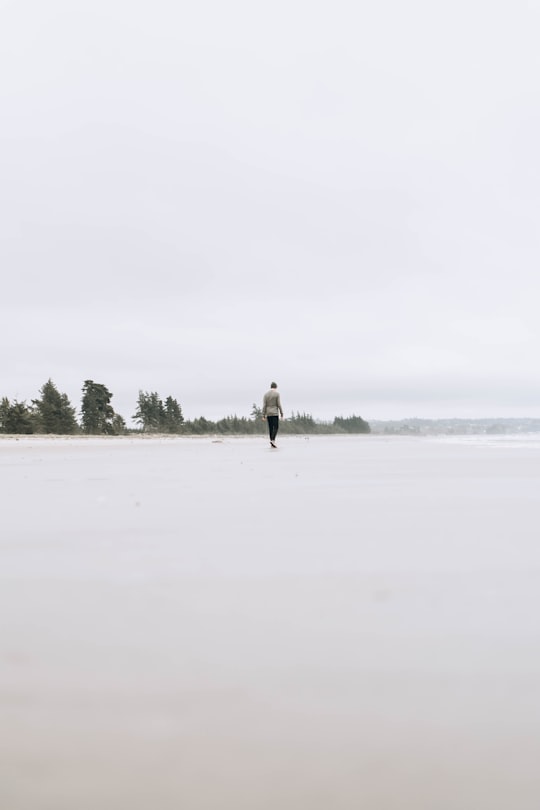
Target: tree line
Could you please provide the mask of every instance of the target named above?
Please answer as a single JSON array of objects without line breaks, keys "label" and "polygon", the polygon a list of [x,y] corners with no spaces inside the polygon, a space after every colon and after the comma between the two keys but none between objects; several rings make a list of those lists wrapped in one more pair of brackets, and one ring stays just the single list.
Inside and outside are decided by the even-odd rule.
[{"label": "tree line", "polygon": [[[128,428],[123,417],[115,411],[111,403],[113,395],[105,385],[89,380],[84,381],[79,416],[65,393],[61,393],[50,378],[40,389],[39,396],[28,404],[24,401],[10,400],[4,396],[0,401],[0,433],[6,434],[107,435],[121,435],[131,433],[202,435],[207,434],[252,435],[263,434],[266,430],[261,409],[254,403],[249,417],[228,416],[214,422],[202,416],[192,420],[184,420],[181,406],[171,394],[164,399],[156,392],[139,391],[135,412],[132,417],[137,426],[134,430]],[[285,434],[370,433],[370,425],[359,416],[335,417],[333,422],[317,422],[310,413],[293,412],[286,420],[281,420],[280,431]]]}]

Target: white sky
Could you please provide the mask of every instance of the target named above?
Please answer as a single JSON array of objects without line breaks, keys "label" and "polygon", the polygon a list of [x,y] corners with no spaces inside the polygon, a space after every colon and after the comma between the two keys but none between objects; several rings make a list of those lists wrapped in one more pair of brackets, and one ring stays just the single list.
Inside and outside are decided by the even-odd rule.
[{"label": "white sky", "polygon": [[84,379],[105,383],[114,394],[113,406],[127,418],[134,412],[139,389],[177,397],[187,417],[246,415],[274,378],[278,381],[286,411],[305,410],[320,418],[355,412],[365,417],[537,415],[539,398],[540,202],[540,1],[420,2],[211,1],[18,0],[0,3],[0,396],[30,400],[50,376],[78,407]]}]

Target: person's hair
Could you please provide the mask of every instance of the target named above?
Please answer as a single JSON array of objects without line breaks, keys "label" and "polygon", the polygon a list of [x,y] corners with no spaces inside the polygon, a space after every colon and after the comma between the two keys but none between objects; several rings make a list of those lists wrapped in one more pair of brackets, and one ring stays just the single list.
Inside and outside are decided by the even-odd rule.
[{"label": "person's hair", "polygon": [[270,387],[273,388],[277,388],[277,384],[276,382],[272,382]]}]

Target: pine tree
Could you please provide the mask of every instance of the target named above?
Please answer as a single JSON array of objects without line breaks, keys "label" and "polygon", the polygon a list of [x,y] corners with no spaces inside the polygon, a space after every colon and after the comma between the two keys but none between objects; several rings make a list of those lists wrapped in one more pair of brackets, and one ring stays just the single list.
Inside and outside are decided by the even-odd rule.
[{"label": "pine tree", "polygon": [[136,411],[133,418],[141,427],[144,432],[154,432],[177,433],[181,432],[184,421],[181,407],[175,398],[169,395],[166,399],[164,404],[157,392],[147,392],[139,391]]},{"label": "pine tree", "polygon": [[78,426],[75,415],[75,410],[71,405],[66,394],[60,393],[50,378],[40,389],[41,399],[32,400],[38,430],[45,433],[58,434],[72,434],[78,431]]},{"label": "pine tree", "polygon": [[15,400],[11,403],[5,396],[0,403],[0,432],[7,434],[31,434],[35,431],[31,412],[27,407],[25,402],[19,402]]},{"label": "pine tree", "polygon": [[113,395],[103,384],[96,383],[91,380],[86,380],[82,389],[83,395],[81,408],[82,418],[82,428],[85,433],[92,434],[105,434],[114,435],[116,431],[114,421],[115,413],[110,401]]},{"label": "pine tree", "polygon": [[336,428],[340,431],[351,433],[370,433],[371,429],[369,423],[362,419],[360,416],[353,415],[345,418],[343,417],[334,417],[334,428]]},{"label": "pine tree", "polygon": [[136,414],[135,412],[133,419],[138,422],[144,432],[157,432],[161,430],[164,419],[165,411],[162,401],[157,392],[147,392],[139,391]]},{"label": "pine tree", "polygon": [[3,397],[0,401],[0,433],[7,433],[6,426],[8,422],[10,410],[10,403],[8,397]]},{"label": "pine tree", "polygon": [[162,428],[164,432],[173,433],[178,433],[181,431],[184,420],[181,407],[177,401],[172,396],[168,396],[165,401],[162,420]]},{"label": "pine tree", "polygon": [[127,427],[124,418],[119,414],[115,412],[111,422],[112,430],[113,435],[121,435],[127,432]]}]

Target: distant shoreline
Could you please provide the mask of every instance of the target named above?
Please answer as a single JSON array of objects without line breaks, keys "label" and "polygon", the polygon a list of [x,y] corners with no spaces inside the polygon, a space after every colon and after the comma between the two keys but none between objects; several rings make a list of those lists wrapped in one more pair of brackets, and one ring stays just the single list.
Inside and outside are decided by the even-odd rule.
[{"label": "distant shoreline", "polygon": [[[540,433],[540,419],[480,419],[430,420],[416,419],[406,420],[370,421],[371,433],[324,432],[324,424],[319,423],[317,433],[284,433],[281,439],[305,438],[310,439],[333,437],[338,439],[408,437],[413,438],[432,437],[487,436],[485,437],[534,435]],[[95,440],[128,442],[133,440],[145,442],[154,440],[169,441],[197,439],[215,441],[225,441],[229,439],[266,440],[266,434],[261,432],[256,434],[211,432],[205,433],[166,433],[134,431],[120,434],[90,434],[80,433],[72,434],[20,433],[0,434],[0,441],[67,441],[80,441],[84,443]]]}]

